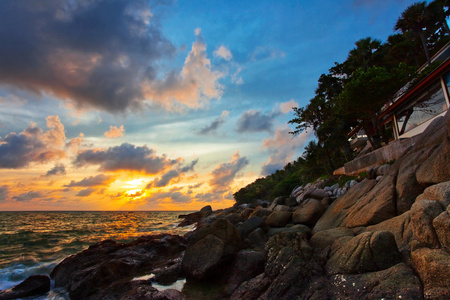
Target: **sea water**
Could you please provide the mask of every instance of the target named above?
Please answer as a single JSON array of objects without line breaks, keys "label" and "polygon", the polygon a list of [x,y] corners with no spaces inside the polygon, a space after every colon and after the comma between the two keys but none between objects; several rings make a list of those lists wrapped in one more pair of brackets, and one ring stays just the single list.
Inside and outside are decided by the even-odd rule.
[{"label": "sea water", "polygon": [[193,229],[193,226],[183,227],[176,227],[180,220],[178,216],[188,212],[85,212],[0,212],[0,290],[9,288],[21,282],[29,276],[37,274],[45,274],[49,275],[53,268],[66,257],[86,249],[91,245],[106,239],[112,239],[118,242],[127,243],[143,235],[166,233],[182,235]]}]

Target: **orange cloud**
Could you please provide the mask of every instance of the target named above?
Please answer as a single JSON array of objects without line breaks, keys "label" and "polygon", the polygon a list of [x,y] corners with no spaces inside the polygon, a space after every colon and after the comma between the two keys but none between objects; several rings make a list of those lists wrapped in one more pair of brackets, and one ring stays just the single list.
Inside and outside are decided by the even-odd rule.
[{"label": "orange cloud", "polygon": [[110,126],[110,130],[104,133],[104,136],[110,138],[114,138],[123,137],[124,135],[124,126],[122,125],[118,128],[115,126]]}]

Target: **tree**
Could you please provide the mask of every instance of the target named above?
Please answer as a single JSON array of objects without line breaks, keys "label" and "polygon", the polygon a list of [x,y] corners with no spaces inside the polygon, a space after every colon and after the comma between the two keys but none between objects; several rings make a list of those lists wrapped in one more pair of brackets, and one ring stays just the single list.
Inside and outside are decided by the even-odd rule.
[{"label": "tree", "polygon": [[431,61],[426,38],[425,35],[426,30],[431,26],[433,21],[431,16],[430,9],[428,9],[427,3],[423,1],[411,5],[403,12],[401,16],[397,21],[395,26],[395,30],[399,30],[403,33],[412,32],[419,36],[422,43],[423,49],[425,53],[428,64],[431,64]]},{"label": "tree", "polygon": [[370,67],[374,66],[376,58],[375,52],[380,49],[381,45],[381,41],[367,37],[359,40],[355,43],[356,47],[349,52],[345,65],[348,72],[351,73],[357,69],[362,67],[365,71]]}]

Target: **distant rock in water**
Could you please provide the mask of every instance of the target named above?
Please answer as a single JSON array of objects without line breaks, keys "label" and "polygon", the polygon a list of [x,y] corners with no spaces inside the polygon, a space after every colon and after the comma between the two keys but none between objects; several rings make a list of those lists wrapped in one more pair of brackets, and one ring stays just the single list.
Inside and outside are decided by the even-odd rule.
[{"label": "distant rock in water", "polygon": [[25,279],[21,284],[17,285],[12,288],[6,290],[0,291],[0,299],[3,300],[40,296],[50,291],[50,278],[45,275],[33,275]]}]

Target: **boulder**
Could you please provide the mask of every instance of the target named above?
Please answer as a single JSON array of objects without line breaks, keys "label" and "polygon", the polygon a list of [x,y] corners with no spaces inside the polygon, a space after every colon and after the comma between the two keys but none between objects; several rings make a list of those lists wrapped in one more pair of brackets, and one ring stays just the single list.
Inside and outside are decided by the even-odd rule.
[{"label": "boulder", "polygon": [[271,282],[271,280],[263,273],[247,281],[243,282],[234,292],[231,296],[229,300],[255,299],[259,299],[260,295],[267,289]]},{"label": "boulder", "polygon": [[251,248],[256,249],[264,249],[264,248],[266,241],[266,236],[264,230],[260,228],[257,228],[249,234],[246,240],[246,242]]},{"label": "boulder", "polygon": [[34,297],[43,295],[50,291],[50,278],[46,275],[31,275],[21,283],[9,289],[4,290],[0,291],[0,299],[5,300],[21,298],[30,297]]},{"label": "boulder", "polygon": [[118,243],[111,240],[102,241],[75,255],[69,256],[54,268],[50,275],[54,281],[55,287],[63,287],[69,292],[69,296],[73,299],[87,298],[94,299],[102,299],[98,295],[102,292],[118,282],[122,282],[126,279],[130,280],[135,277],[150,273],[154,270],[172,266],[173,262],[180,258],[183,252],[186,248],[186,241],[183,237],[166,234],[147,236],[141,237],[134,241],[127,244]]},{"label": "boulder", "polygon": [[[390,169],[388,174],[383,177],[380,182],[378,182],[372,190],[362,197],[358,197],[355,203],[348,211],[343,222],[344,227],[354,227],[374,225],[388,219],[396,216],[396,206],[395,202],[396,194],[395,185],[397,174],[397,169],[393,165]],[[358,184],[350,190],[358,188]]]},{"label": "boulder", "polygon": [[365,232],[348,240],[338,247],[333,244],[332,251],[330,254],[330,258],[326,264],[326,270],[329,275],[336,274],[353,274],[377,271],[386,269],[402,261],[401,256],[399,252],[393,234],[387,231],[379,231],[377,232]]},{"label": "boulder", "polygon": [[287,223],[291,222],[292,212],[286,211],[274,211],[267,217],[266,222],[267,226],[278,227],[285,227]]},{"label": "boulder", "polygon": [[331,277],[331,286],[333,293],[333,299],[422,299],[422,292],[420,280],[415,274],[413,270],[404,263],[399,263],[385,270],[360,274],[339,274]]},{"label": "boulder", "polygon": [[286,205],[276,205],[273,210],[276,211],[291,211],[290,207]]},{"label": "boulder", "polygon": [[428,158],[418,169],[416,173],[417,180],[422,186],[427,186],[450,180],[450,168],[448,167],[450,164],[450,142],[448,136],[441,145],[437,147]]},{"label": "boulder", "polygon": [[313,199],[308,199],[301,203],[299,208],[295,211],[292,217],[293,224],[299,224],[314,225],[320,218],[324,212],[325,208],[321,202],[317,200]]},{"label": "boulder", "polygon": [[279,196],[281,197],[276,197],[272,202],[268,208],[269,210],[273,210],[275,207],[275,206],[279,205],[283,205],[284,203],[284,197]]},{"label": "boulder", "polygon": [[237,227],[241,237],[245,239],[250,233],[256,229],[265,225],[265,221],[263,218],[256,216],[252,216]]},{"label": "boulder", "polygon": [[433,220],[443,212],[442,208],[438,201],[432,200],[423,200],[418,202],[414,203],[411,209],[411,221],[412,231],[414,235],[414,239],[416,240],[418,245],[427,247],[432,248],[440,248],[440,243],[438,237],[435,230],[433,226]]},{"label": "boulder", "polygon": [[450,299],[450,254],[442,249],[437,249],[421,248],[412,251],[412,258],[414,266],[424,286],[424,295],[426,299]]},{"label": "boulder", "polygon": [[329,196],[329,193],[323,189],[314,189],[307,193],[305,193],[304,198],[311,198],[319,200],[321,200],[324,198]]},{"label": "boulder", "polygon": [[248,219],[250,215],[254,212],[254,209],[252,208],[246,208],[240,213],[240,217],[243,219]]},{"label": "boulder", "polygon": [[350,208],[357,202],[359,198],[363,197],[365,195],[375,186],[376,182],[375,180],[364,180],[355,186],[348,192],[343,196],[335,200],[325,212],[315,225],[313,231],[313,233],[323,230],[325,230],[342,226]]},{"label": "boulder", "polygon": [[304,225],[300,224],[295,224],[297,225],[283,227],[279,228],[270,228],[267,234],[268,238],[269,238],[278,234],[288,232],[298,233],[302,234],[305,238],[307,238],[311,236],[311,229],[308,227]]},{"label": "boulder", "polygon": [[228,272],[228,278],[226,279],[225,290],[228,295],[231,295],[243,282],[251,279],[259,274],[263,273],[264,269],[265,257],[265,253],[263,252],[250,251],[246,250],[242,250],[237,253],[236,258],[232,264]]},{"label": "boulder", "polygon": [[272,210],[268,209],[269,208],[257,207],[249,217],[257,216],[262,218],[267,217],[272,213]]},{"label": "boulder", "polygon": [[202,280],[205,279],[220,279],[222,275],[222,269],[232,258],[235,253],[241,248],[242,244],[241,238],[237,229],[228,221],[224,219],[218,219],[212,224],[199,227],[190,238],[189,243],[186,250],[181,264],[182,272],[188,279]]},{"label": "boulder", "polygon": [[366,230],[372,232],[385,230],[390,232],[394,235],[397,246],[401,253],[409,257],[410,248],[410,244],[413,238],[413,235],[410,218],[410,210],[401,215],[374,225],[367,227]]},{"label": "boulder", "polygon": [[340,227],[336,228],[325,230],[318,232],[312,236],[309,242],[314,248],[318,248],[322,250],[326,249],[328,247],[332,247],[330,246],[334,243],[333,242],[342,237],[354,237],[354,234],[352,230],[344,227]]},{"label": "boulder", "polygon": [[446,250],[446,251],[450,253],[450,204],[447,208],[447,210],[443,212],[433,220],[433,226],[442,248]]},{"label": "boulder", "polygon": [[450,204],[450,181],[446,181],[435,185],[433,185],[425,189],[422,194],[417,197],[416,201],[420,201],[425,199],[432,200],[437,200],[441,205],[443,209],[446,209]]}]

